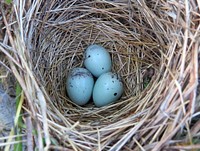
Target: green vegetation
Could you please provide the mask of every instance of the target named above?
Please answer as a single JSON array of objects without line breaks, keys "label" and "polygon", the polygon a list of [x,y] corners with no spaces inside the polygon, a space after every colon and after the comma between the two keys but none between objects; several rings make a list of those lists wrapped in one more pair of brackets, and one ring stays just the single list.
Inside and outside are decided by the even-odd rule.
[{"label": "green vegetation", "polygon": [[9,5],[12,3],[12,0],[5,0],[5,3]]},{"label": "green vegetation", "polygon": [[[22,134],[23,121],[22,119],[21,112],[22,102],[24,98],[21,86],[18,84],[17,83],[16,90],[16,97],[17,95],[16,102],[16,110],[19,111],[19,115],[17,120],[16,129],[16,135],[18,135]],[[22,143],[18,143],[14,145],[14,151],[21,151],[22,149]],[[16,141],[20,141],[20,142],[22,141],[22,137],[21,136],[17,136],[19,137],[16,137]]]}]

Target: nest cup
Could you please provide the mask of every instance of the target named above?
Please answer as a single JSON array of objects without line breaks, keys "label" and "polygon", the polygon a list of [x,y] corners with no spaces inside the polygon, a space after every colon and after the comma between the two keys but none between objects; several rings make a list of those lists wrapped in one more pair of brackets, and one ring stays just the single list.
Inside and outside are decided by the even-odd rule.
[{"label": "nest cup", "polygon": [[[126,114],[132,109],[126,110],[138,102],[136,98],[142,94],[144,89],[148,87],[148,85],[153,83],[152,77],[156,75],[161,66],[162,59],[161,54],[167,52],[165,42],[167,39],[163,33],[157,33],[149,29],[151,25],[148,22],[148,18],[144,17],[141,22],[139,14],[141,14],[136,4],[130,6],[126,3],[106,2],[89,2],[76,2],[73,4],[67,3],[58,9],[57,3],[53,2],[50,9],[43,12],[38,17],[39,21],[36,28],[33,36],[33,40],[35,44],[34,49],[31,54],[33,58],[34,71],[44,86],[57,109],[63,114],[69,115],[72,119],[76,116],[80,119],[80,115],[85,120],[92,122],[90,119],[92,115],[96,114],[96,111],[100,110],[97,115],[99,121],[102,117],[105,122],[105,117],[115,118],[111,116],[117,113],[120,107],[122,114]],[[124,84],[124,93],[121,99],[116,103],[101,109],[96,108],[91,104],[87,105],[83,108],[73,104],[66,95],[66,78],[70,69],[77,67],[83,67],[84,53],[87,47],[92,44],[98,44],[106,48],[110,54],[112,59],[112,71],[118,73],[121,77]],[[145,27],[141,27],[142,23]],[[135,99],[130,99],[135,96]],[[130,8],[132,13],[130,15]],[[108,107],[110,111],[107,110]]]},{"label": "nest cup", "polygon": [[[32,20],[25,19],[23,23],[25,27],[26,46],[29,51],[27,56],[30,67],[39,86],[28,88],[29,92],[25,92],[27,97],[32,95],[33,90],[37,91],[40,87],[45,98],[47,106],[47,111],[42,108],[43,106],[37,102],[29,103],[29,106],[33,105],[36,113],[44,115],[45,110],[47,114],[48,122],[45,120],[46,116],[38,116],[39,121],[44,124],[48,124],[50,135],[60,141],[53,142],[63,147],[55,149],[92,150],[109,150],[113,151],[122,149],[127,150],[136,149],[153,150],[158,150],[165,146],[169,146],[169,140],[176,136],[180,129],[193,112],[194,100],[195,84],[194,75],[196,68],[192,69],[197,55],[193,49],[198,47],[195,45],[193,40],[187,41],[188,35],[183,36],[186,29],[183,25],[189,25],[183,12],[187,12],[187,6],[180,2],[180,6],[176,3],[160,1],[143,1],[115,0],[93,1],[88,0],[72,1],[41,1],[37,3],[25,6],[27,10],[28,14],[32,16]],[[107,106],[99,108],[95,107],[92,101],[84,106],[79,106],[75,104],[67,97],[66,90],[66,79],[69,72],[72,68],[79,67],[83,67],[84,53],[87,47],[92,44],[98,44],[106,48],[111,55],[112,63],[112,71],[117,73],[121,76],[124,86],[124,92],[122,97],[116,102]],[[190,33],[195,40],[197,34],[195,30],[191,30]],[[188,4],[195,12],[196,8],[193,4]],[[22,38],[16,36],[19,42]],[[48,133],[44,127],[46,137]],[[189,97],[191,101],[187,101]],[[24,71],[22,74],[26,75]]]}]

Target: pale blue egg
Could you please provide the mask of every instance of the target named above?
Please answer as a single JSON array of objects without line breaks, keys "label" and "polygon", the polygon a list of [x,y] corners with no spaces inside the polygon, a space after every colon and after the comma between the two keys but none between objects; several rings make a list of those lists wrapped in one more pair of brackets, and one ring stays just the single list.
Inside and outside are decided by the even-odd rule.
[{"label": "pale blue egg", "polygon": [[69,73],[67,78],[66,87],[67,93],[70,99],[75,103],[79,105],[84,105],[90,100],[92,93],[94,84],[94,80],[92,75],[87,69],[83,68],[73,68]]},{"label": "pale blue egg", "polygon": [[97,107],[101,107],[107,105],[116,101],[120,98],[123,92],[123,84],[120,77],[115,73],[109,72],[101,75],[97,80],[94,86],[93,93],[93,99],[94,103]]},{"label": "pale blue egg", "polygon": [[95,77],[99,77],[100,75],[104,73],[112,71],[111,70],[111,58],[109,52],[103,47],[99,45],[94,44],[92,45],[91,45],[86,49],[84,59],[84,65]]}]

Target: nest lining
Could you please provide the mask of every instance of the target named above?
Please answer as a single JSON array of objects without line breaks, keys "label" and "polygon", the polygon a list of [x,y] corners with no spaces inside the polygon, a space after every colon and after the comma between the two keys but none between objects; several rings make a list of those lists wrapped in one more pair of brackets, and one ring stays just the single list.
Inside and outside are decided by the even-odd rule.
[{"label": "nest lining", "polygon": [[[161,53],[166,51],[163,47],[164,45],[153,37],[152,39],[152,34],[148,30],[139,28],[140,24],[144,24],[150,26],[147,20],[138,21],[138,16],[139,10],[134,8],[133,10],[135,15],[131,18],[128,10],[130,9],[128,5],[123,5],[106,2],[96,2],[80,3],[78,2],[69,7],[67,4],[61,9],[62,11],[56,11],[58,8],[52,4],[52,7],[49,11],[43,12],[38,17],[38,24],[33,37],[33,43],[36,44],[32,53],[35,73],[40,79],[48,92],[53,99],[55,106],[65,115],[65,109],[68,108],[68,113],[72,118],[74,113],[78,118],[80,114],[86,114],[90,120],[92,105],[85,106],[85,109],[72,105],[72,103],[66,96],[66,77],[69,70],[75,67],[83,67],[84,50],[91,44],[99,44],[105,47],[109,52],[111,56],[113,65],[111,70],[118,73],[122,77],[125,89],[124,94],[118,104],[112,106],[112,110],[107,113],[102,111],[98,113],[102,117],[115,114],[117,108],[126,108],[129,98],[140,95],[144,89],[144,74],[147,78],[146,85],[150,83],[151,77],[155,74],[148,74],[149,70],[159,70],[161,62]],[[167,41],[165,37],[161,34],[163,41]],[[121,111],[126,115],[128,111]],[[44,15],[47,20],[42,20]],[[114,6],[119,5],[119,7]],[[84,113],[87,109],[88,111]]]}]

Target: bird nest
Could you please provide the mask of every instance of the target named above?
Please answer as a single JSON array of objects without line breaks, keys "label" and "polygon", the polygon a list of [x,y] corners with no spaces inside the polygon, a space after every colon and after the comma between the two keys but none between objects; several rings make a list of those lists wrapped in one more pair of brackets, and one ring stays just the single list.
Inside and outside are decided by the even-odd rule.
[{"label": "bird nest", "polygon": [[[197,40],[199,25],[197,17],[198,11],[197,2],[183,1],[159,1],[103,0],[93,1],[89,0],[47,1],[23,1],[15,0],[12,5],[4,5],[3,10],[10,9],[12,13],[2,13],[6,31],[5,37],[10,41],[0,46],[2,51],[7,56],[10,69],[20,84],[26,96],[23,111],[31,116],[32,127],[37,130],[38,135],[28,134],[35,138],[35,146],[40,148],[63,150],[108,150],[112,151],[121,150],[154,150],[179,148],[181,143],[187,144],[193,138],[190,134],[190,122],[195,112],[195,100],[197,81],[197,54],[198,44]],[[66,96],[66,78],[71,68],[78,67],[83,67],[84,52],[90,44],[99,44],[106,48],[112,57],[112,71],[118,73],[122,78],[124,86],[124,92],[120,100],[107,106],[98,108],[91,102],[83,106],[76,105]],[[40,140],[44,137],[45,143]],[[26,139],[30,144],[30,138]]]}]

